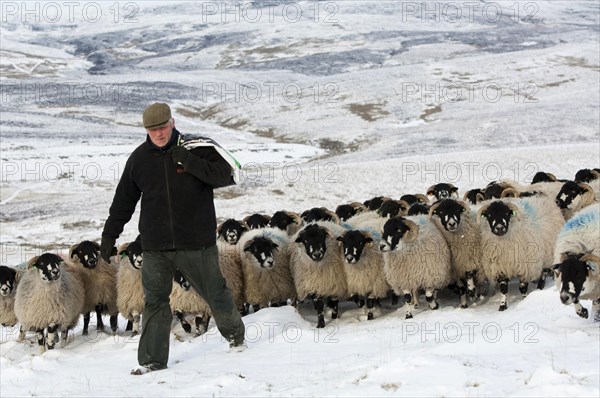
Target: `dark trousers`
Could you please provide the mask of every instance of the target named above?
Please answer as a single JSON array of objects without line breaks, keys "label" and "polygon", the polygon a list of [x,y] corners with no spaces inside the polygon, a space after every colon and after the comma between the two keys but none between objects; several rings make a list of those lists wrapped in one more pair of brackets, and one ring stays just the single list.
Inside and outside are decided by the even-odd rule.
[{"label": "dark trousers", "polygon": [[156,251],[149,250],[143,252],[142,280],[144,291],[145,305],[142,317],[142,330],[138,350],[138,361],[140,365],[158,364],[166,366],[168,361],[171,324],[173,317],[169,302],[175,268],[179,269],[192,286],[206,301],[211,309],[212,315],[221,334],[229,341],[241,342],[244,338],[245,329],[239,313],[234,303],[231,292],[227,287],[218,265],[218,251],[216,245],[206,249],[194,250],[178,250]]}]

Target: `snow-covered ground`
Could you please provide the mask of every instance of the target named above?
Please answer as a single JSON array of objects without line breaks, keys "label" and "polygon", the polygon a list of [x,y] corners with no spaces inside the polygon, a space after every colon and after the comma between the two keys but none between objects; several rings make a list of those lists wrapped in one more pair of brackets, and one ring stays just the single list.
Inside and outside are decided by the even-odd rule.
[{"label": "snow-covered ground", "polygon": [[[218,220],[286,209],[296,211],[369,199],[374,196],[423,192],[439,181],[453,182],[462,192],[504,177],[527,183],[541,169],[569,179],[581,168],[600,167],[600,5],[594,1],[444,2],[363,1],[27,3],[2,1],[0,19],[0,263],[14,266],[46,250],[64,253],[72,243],[86,239],[98,240],[127,155],[146,137],[141,125],[141,111],[153,100],[171,103],[179,131],[210,136],[232,151],[244,166],[239,185],[215,191]],[[32,334],[21,344],[14,329],[0,327],[0,396],[553,396],[600,396],[600,332],[598,323],[578,318],[572,307],[563,306],[550,280],[546,288],[522,298],[511,284],[507,311],[498,312],[498,295],[463,310],[453,295],[442,291],[440,311],[418,311],[408,322],[387,299],[373,322],[351,303],[342,304],[342,317],[318,331],[312,306],[263,309],[244,318],[249,348],[244,353],[228,353],[213,323],[206,336],[192,339],[175,325],[168,370],[138,377],[128,375],[136,363],[137,339],[126,336],[121,318],[119,335],[82,336],[78,325],[68,347],[40,355]],[[132,240],[137,234],[137,211],[119,241]]]}]

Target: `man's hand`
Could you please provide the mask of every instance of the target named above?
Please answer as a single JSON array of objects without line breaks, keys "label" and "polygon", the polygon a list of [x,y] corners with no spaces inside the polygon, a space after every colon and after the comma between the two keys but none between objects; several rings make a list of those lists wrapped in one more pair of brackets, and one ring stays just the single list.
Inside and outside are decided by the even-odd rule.
[{"label": "man's hand", "polygon": [[107,263],[111,264],[110,258],[114,248],[115,243],[115,239],[103,236],[101,240],[100,250],[100,254],[103,260],[104,259]]},{"label": "man's hand", "polygon": [[188,150],[181,146],[174,146],[167,151],[171,156],[174,163],[183,165],[185,169],[188,158],[190,154]]}]

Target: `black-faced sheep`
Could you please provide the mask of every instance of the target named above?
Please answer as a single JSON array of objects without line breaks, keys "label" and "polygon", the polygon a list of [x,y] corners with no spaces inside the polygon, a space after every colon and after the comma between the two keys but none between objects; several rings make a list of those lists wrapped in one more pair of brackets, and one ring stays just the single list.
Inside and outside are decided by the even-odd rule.
[{"label": "black-faced sheep", "polygon": [[423,194],[405,194],[400,197],[400,200],[402,200],[406,202],[411,206],[417,203],[426,204],[424,205],[429,205],[430,202],[427,196]]},{"label": "black-faced sheep", "polygon": [[244,218],[243,221],[249,228],[250,230],[263,228],[267,226],[268,226],[270,220],[270,216],[262,214],[256,213],[251,215]]},{"label": "black-faced sheep", "polygon": [[338,205],[335,211],[336,214],[339,218],[341,222],[346,221],[350,218],[358,214],[363,212],[368,211],[367,207],[363,204],[359,202],[351,202],[353,203]]},{"label": "black-faced sheep", "polygon": [[324,207],[319,208],[312,208],[301,213],[301,217],[306,224],[319,221],[327,221],[339,224],[340,220],[336,213],[331,211]]},{"label": "black-faced sheep", "polygon": [[419,204],[418,202],[411,205],[406,215],[408,216],[423,215],[427,215],[429,214],[430,206],[426,204],[420,203]]},{"label": "black-faced sheep", "polygon": [[427,196],[434,196],[438,200],[453,198],[458,199],[458,188],[452,184],[448,183],[438,183],[431,186],[427,191]]},{"label": "black-faced sheep", "polygon": [[173,312],[181,324],[186,333],[191,333],[191,326],[186,319],[186,315],[193,315],[195,320],[195,328],[196,336],[204,334],[208,328],[211,317],[211,313],[210,308],[206,302],[191,286],[183,274],[179,270],[175,270],[172,290],[170,296],[170,305]]},{"label": "black-faced sheep", "polygon": [[245,223],[230,219],[220,225],[217,229],[217,244],[219,260],[219,267],[228,287],[231,291],[234,301],[239,312],[243,315],[247,315],[247,310],[244,304],[245,303],[243,282],[243,277],[240,253],[238,242],[247,230]]},{"label": "black-faced sheep", "polygon": [[35,329],[37,334],[38,343],[42,351],[54,348],[57,332],[60,328],[61,336],[61,348],[66,345],[69,329],[76,325],[83,308],[84,300],[84,290],[83,283],[75,272],[66,267],[62,258],[52,253],[45,253],[30,260],[28,269],[24,273],[18,285],[15,300],[15,313],[19,322],[22,323],[22,330]]},{"label": "black-faced sheep", "polygon": [[376,212],[382,217],[388,218],[393,217],[399,215],[406,215],[410,206],[407,201],[401,200],[388,200],[383,202],[379,209],[378,208]]},{"label": "black-faced sheep", "polygon": [[285,232],[275,228],[267,228],[260,230],[251,231],[244,235],[240,242],[241,257],[244,280],[244,291],[246,302],[254,307],[255,312],[261,307],[285,305],[288,299],[295,303],[296,293],[290,269],[288,248],[289,238]]},{"label": "black-faced sheep", "polygon": [[0,325],[13,327],[17,322],[17,320],[14,309],[14,302],[19,279],[21,272],[13,268],[6,266],[0,266]]},{"label": "black-faced sheep", "polygon": [[357,230],[351,230],[336,238],[340,243],[344,260],[345,271],[349,295],[356,298],[357,303],[365,299],[367,307],[367,320],[373,319],[373,309],[375,304],[380,299],[386,297],[390,287],[387,282],[383,270],[383,257],[378,248],[378,240],[376,243],[369,232]]},{"label": "black-faced sheep", "polygon": [[290,266],[297,294],[299,299],[312,298],[314,302],[318,317],[317,328],[324,328],[324,299],[327,299],[328,305],[333,309],[332,318],[338,318],[338,299],[348,297],[347,284],[343,260],[339,253],[336,239],[344,233],[344,228],[334,223],[321,221],[317,223],[310,224],[303,228],[292,238],[293,244],[290,250]]},{"label": "black-faced sheep", "polygon": [[441,232],[448,244],[451,254],[451,263],[454,280],[458,285],[462,308],[467,308],[467,292],[472,298],[477,296],[476,288],[478,276],[482,281],[483,273],[481,266],[481,233],[475,219],[476,214],[472,212],[466,203],[452,199],[445,199],[432,205],[429,214],[431,219]]},{"label": "black-faced sheep", "polygon": [[485,195],[484,190],[477,188],[473,188],[475,189],[468,190],[463,196],[463,201],[467,202],[471,205],[476,205],[481,202],[485,200]]},{"label": "black-faced sheep", "polygon": [[527,293],[529,282],[535,279],[538,283],[538,288],[543,289],[545,281],[544,270],[551,268],[554,245],[564,220],[560,211],[553,201],[544,196],[535,196],[530,198],[497,200],[485,204],[479,209],[477,218],[482,234],[482,267],[486,276],[493,282],[498,282],[502,296],[499,310],[503,312],[507,307],[506,300],[509,278],[518,277],[520,281],[519,290],[524,297]]},{"label": "black-faced sheep", "polygon": [[562,211],[563,215],[566,220],[570,219],[575,213],[587,206],[597,201],[597,195],[589,185],[583,182],[567,181],[562,186],[556,197],[556,203]]},{"label": "black-faced sheep", "polygon": [[283,210],[274,213],[269,222],[268,226],[273,228],[277,228],[283,231],[287,231],[288,236],[292,236],[302,227],[303,223],[303,219],[297,213]]},{"label": "black-faced sheep", "polygon": [[378,196],[367,200],[363,203],[366,207],[368,211],[374,211],[380,208],[384,201],[390,200],[392,199],[386,196]]},{"label": "black-faced sheep", "polygon": [[69,253],[69,261],[66,262],[67,266],[73,267],[79,274],[83,282],[85,293],[85,301],[83,309],[84,320],[83,329],[83,335],[87,335],[90,318],[90,312],[94,311],[96,313],[97,327],[100,331],[104,329],[104,324],[101,315],[106,314],[110,316],[110,326],[113,333],[117,332],[117,320],[118,316],[117,299],[117,268],[115,265],[106,263],[100,256],[100,246],[95,242],[85,240],[75,245],[71,246]]},{"label": "black-faced sheep", "polygon": [[384,272],[388,283],[397,295],[403,294],[406,303],[405,307],[407,319],[412,318],[413,298],[421,288],[425,290],[426,299],[430,308],[434,310],[439,308],[436,298],[438,289],[448,286],[451,280],[450,251],[444,238],[436,226],[429,220],[427,215],[408,217],[395,217],[388,219],[383,228],[382,238],[380,242],[380,249],[384,254]]},{"label": "black-faced sheep", "polygon": [[565,304],[574,303],[578,315],[587,319],[588,311],[579,303],[580,299],[593,299],[594,320],[600,321],[600,258],[600,204],[596,203],[581,210],[565,223],[559,234],[554,252],[555,264],[554,268],[557,273],[556,283],[560,290],[561,301]]},{"label": "black-faced sheep", "polygon": [[125,331],[132,330],[132,336],[139,334],[140,318],[144,308],[144,293],[142,283],[142,277],[141,268],[143,264],[143,254],[140,240],[136,239],[135,241],[128,243],[121,244],[118,249],[117,258],[118,269],[117,276],[117,307],[119,312],[124,318],[128,320],[128,325]]}]

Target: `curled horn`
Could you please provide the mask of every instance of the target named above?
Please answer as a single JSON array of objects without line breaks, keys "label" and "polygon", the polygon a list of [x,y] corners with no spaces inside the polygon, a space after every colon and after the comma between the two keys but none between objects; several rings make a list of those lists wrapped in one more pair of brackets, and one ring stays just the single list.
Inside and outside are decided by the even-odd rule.
[{"label": "curled horn", "polygon": [[508,187],[503,190],[501,194],[501,198],[510,197],[519,197],[519,193],[518,192],[515,188],[511,187]]},{"label": "curled horn", "polygon": [[420,202],[424,204],[428,204],[430,203],[429,198],[425,195],[418,193],[414,195],[418,200]]},{"label": "curled horn", "polygon": [[581,257],[581,261],[586,263],[590,262],[595,264],[595,266],[591,266],[589,263],[588,266],[590,266],[592,273],[598,275],[599,273],[600,261],[600,257],[590,253],[588,253]]},{"label": "curled horn", "polygon": [[401,215],[407,215],[410,205],[404,200],[400,199],[396,202],[400,205],[401,209],[399,213]]},{"label": "curled horn", "polygon": [[122,244],[118,246],[116,260],[117,263],[120,263],[121,259],[123,255],[126,251],[127,247],[128,247],[129,243],[122,243]]},{"label": "curled horn", "polygon": [[513,213],[513,215],[517,215],[520,214],[520,210],[519,209],[514,203],[508,202],[506,204]]},{"label": "curled horn", "polygon": [[435,211],[439,206],[441,202],[436,202],[430,207],[429,212],[429,216],[430,220],[432,218]]},{"label": "curled horn", "polygon": [[78,246],[78,244],[74,244],[70,246],[69,251],[69,259],[73,259],[73,257],[75,254],[75,250]]},{"label": "curled horn", "polygon": [[39,258],[39,256],[36,256],[32,258],[27,262],[27,267],[29,268],[33,267],[33,266],[37,261]]},{"label": "curled horn", "polygon": [[477,224],[480,225],[481,223],[481,218],[483,214],[487,209],[489,206],[489,204],[483,206],[478,210],[476,220]]},{"label": "curled horn", "polygon": [[435,184],[433,185],[432,186],[428,188],[427,193],[428,196],[433,196],[434,194],[434,190],[436,185]]},{"label": "curled horn", "polygon": [[405,235],[405,236],[404,240],[407,242],[411,242],[415,241],[418,235],[419,229],[418,225],[417,224],[410,220],[404,219],[403,222],[409,229],[409,230]]},{"label": "curled horn", "polygon": [[350,206],[354,208],[358,214],[359,213],[368,210],[366,206],[362,203],[358,202],[354,202],[350,203]]},{"label": "curled horn", "polygon": [[325,208],[322,208],[325,213],[329,215],[332,219],[332,223],[333,222],[337,224],[340,224],[340,220],[338,215],[335,212]]},{"label": "curled horn", "polygon": [[295,212],[286,212],[294,221],[294,223],[298,225],[302,225],[303,221],[303,220],[299,214]]},{"label": "curled horn", "polygon": [[463,201],[457,200],[457,204],[459,204],[464,210],[464,212],[468,212],[470,211],[470,207],[467,201]]},{"label": "curled horn", "polygon": [[579,207],[583,208],[584,207],[593,203],[596,199],[595,193],[592,187],[589,185],[585,183],[578,183],[579,187],[585,192],[581,195],[580,203]]}]

